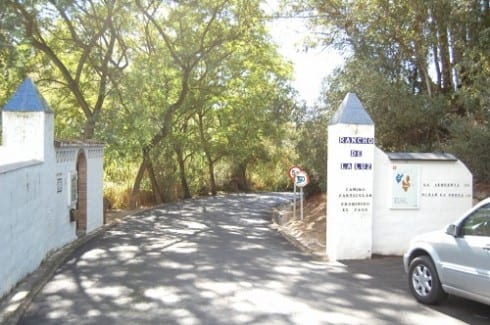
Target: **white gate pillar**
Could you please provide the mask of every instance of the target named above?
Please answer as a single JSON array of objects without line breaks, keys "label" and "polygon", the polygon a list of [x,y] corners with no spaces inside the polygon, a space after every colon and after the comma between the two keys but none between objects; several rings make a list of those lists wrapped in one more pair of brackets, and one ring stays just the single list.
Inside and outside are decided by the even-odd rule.
[{"label": "white gate pillar", "polygon": [[330,260],[363,259],[371,257],[372,243],[373,201],[375,129],[374,123],[355,94],[349,92],[328,125],[327,197],[326,252]]}]

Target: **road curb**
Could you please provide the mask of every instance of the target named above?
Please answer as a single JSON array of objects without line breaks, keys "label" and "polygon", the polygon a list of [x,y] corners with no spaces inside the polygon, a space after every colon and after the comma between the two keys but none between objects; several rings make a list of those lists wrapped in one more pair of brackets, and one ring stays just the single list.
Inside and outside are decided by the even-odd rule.
[{"label": "road curb", "polygon": [[277,229],[280,234],[294,246],[299,249],[303,252],[313,257],[318,260],[325,261],[329,261],[328,256],[321,254],[318,253],[314,250],[305,245],[300,241],[294,237],[290,235],[279,226]]},{"label": "road curb", "polygon": [[288,232],[282,225],[288,221],[285,215],[290,207],[292,203],[288,203],[280,206],[274,209],[272,216],[273,228],[277,230],[280,234],[294,246],[300,250],[304,253],[313,257],[318,260],[324,261],[328,261],[328,256],[319,253],[313,249],[303,243],[295,237],[288,233]]}]

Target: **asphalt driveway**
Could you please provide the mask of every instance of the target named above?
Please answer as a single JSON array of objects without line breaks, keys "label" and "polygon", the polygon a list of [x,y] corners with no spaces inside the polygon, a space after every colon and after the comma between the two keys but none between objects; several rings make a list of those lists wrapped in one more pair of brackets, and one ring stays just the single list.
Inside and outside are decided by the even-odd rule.
[{"label": "asphalt driveway", "polygon": [[487,323],[490,318],[476,306],[472,312],[462,315],[419,305],[408,294],[400,257],[375,258],[369,261],[352,261],[340,263],[329,263],[318,261],[300,252],[270,226],[271,208],[290,200],[290,194],[283,193],[241,194],[198,199],[169,204],[134,215],[78,249],[60,268],[37,296],[21,320],[19,324],[367,324],[421,324],[438,322],[447,324],[476,323]]}]

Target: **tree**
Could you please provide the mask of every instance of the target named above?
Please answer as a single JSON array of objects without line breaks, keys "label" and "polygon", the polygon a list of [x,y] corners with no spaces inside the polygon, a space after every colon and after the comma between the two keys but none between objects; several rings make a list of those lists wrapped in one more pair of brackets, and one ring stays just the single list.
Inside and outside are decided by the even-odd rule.
[{"label": "tree", "polygon": [[[25,64],[25,70],[15,68],[8,70],[21,80],[25,71],[35,76],[43,94],[56,110],[57,136],[95,138],[105,142],[105,184],[120,182],[131,192],[131,205],[135,206],[139,196],[151,193],[152,201],[158,203],[180,197],[189,197],[205,188],[214,194],[235,175],[244,189],[249,189],[259,173],[273,175],[264,166],[279,166],[274,162],[281,159],[284,134],[291,134],[287,123],[295,106],[291,88],[288,83],[292,68],[280,58],[265,29],[265,20],[259,1],[232,0],[178,1],[142,0],[134,2],[109,0],[69,1],[43,0],[39,1],[7,0],[2,3],[0,39],[10,46],[0,50],[0,62],[8,60]],[[17,82],[8,82],[6,88]]]},{"label": "tree", "polygon": [[149,153],[157,147],[168,135],[174,122],[174,116],[184,105],[189,93],[191,82],[199,77],[203,71],[199,69],[199,64],[212,54],[222,51],[226,55],[234,49],[227,44],[242,41],[248,38],[253,27],[253,22],[260,13],[258,1],[190,1],[176,2],[170,1],[164,11],[161,1],[138,1],[137,6],[144,20],[145,32],[144,39],[151,55],[155,53],[166,53],[165,58],[169,60],[175,73],[174,77],[180,81],[178,87],[172,89],[172,103],[164,105],[158,115],[159,123],[158,131],[146,142],[142,144],[143,157],[133,189],[133,206],[138,192],[142,176],[148,167],[144,162],[150,160]]},{"label": "tree", "polygon": [[[485,92],[475,91],[486,87],[486,81],[477,77],[488,65],[488,54],[482,45],[487,44],[490,12],[488,1],[475,0],[395,1],[336,1],[307,0],[299,2],[285,1],[286,7],[309,16],[313,25],[321,31],[317,36],[317,46],[332,46],[350,52],[350,58],[343,71],[339,71],[329,83],[329,97],[336,97],[340,89],[357,92],[377,123],[378,143],[390,150],[404,150],[408,148],[423,150],[439,150],[458,137],[456,124],[461,118],[472,122],[477,134],[480,127],[488,128],[488,122],[483,122],[482,117],[486,115]],[[484,96],[475,96],[476,92]]]},{"label": "tree", "polygon": [[17,20],[16,28],[21,31],[21,35],[16,38],[16,42],[28,41],[31,46],[44,55],[57,70],[57,73],[52,73],[55,82],[67,88],[84,117],[83,124],[83,137],[87,139],[93,138],[95,131],[105,100],[113,88],[117,87],[121,76],[121,72],[128,64],[127,50],[122,35],[125,28],[125,17],[128,12],[127,4],[121,1],[112,0],[100,2],[95,0],[81,1],[39,1],[35,3],[28,1],[5,0],[4,5],[8,13],[21,18]]},{"label": "tree", "polygon": [[27,72],[30,68],[34,54],[26,42],[22,41],[21,34],[16,28],[17,17],[7,10],[5,10],[5,5],[3,2],[0,6],[0,69],[3,73],[0,82],[0,103],[5,103],[22,81]]}]

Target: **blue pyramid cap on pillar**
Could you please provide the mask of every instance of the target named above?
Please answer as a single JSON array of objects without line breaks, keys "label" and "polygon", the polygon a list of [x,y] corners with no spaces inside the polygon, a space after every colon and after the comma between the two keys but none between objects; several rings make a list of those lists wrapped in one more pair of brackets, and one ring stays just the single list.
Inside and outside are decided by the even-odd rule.
[{"label": "blue pyramid cap on pillar", "polygon": [[370,125],[374,125],[373,121],[363,106],[356,94],[352,93],[348,93],[339,108],[334,115],[329,124],[331,125],[338,124]]},{"label": "blue pyramid cap on pillar", "polygon": [[18,88],[14,94],[5,105],[3,108],[4,111],[19,112],[40,112],[53,113],[53,111],[48,104],[45,99],[41,96],[34,83],[30,78],[26,78],[22,84]]}]

